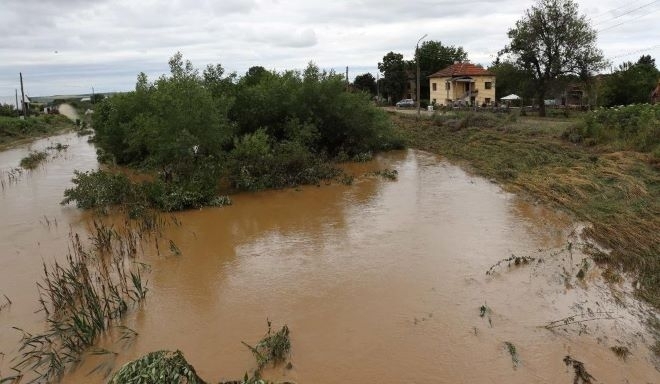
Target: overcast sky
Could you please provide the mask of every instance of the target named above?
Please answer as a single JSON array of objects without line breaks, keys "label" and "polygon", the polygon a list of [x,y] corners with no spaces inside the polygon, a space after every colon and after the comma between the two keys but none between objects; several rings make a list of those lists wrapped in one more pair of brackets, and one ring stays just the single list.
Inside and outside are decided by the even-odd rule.
[{"label": "overcast sky", "polygon": [[[96,91],[119,91],[133,89],[138,71],[143,71],[153,78],[167,71],[167,60],[178,50],[198,68],[210,63],[221,63],[226,70],[243,74],[251,66],[258,65],[277,70],[304,68],[310,60],[323,68],[342,71],[349,65],[351,78],[360,73],[377,71],[377,64],[388,51],[401,52],[407,60],[412,57],[416,41],[424,34],[447,45],[463,46],[471,61],[488,66],[507,41],[506,32],[533,2],[529,0],[476,1],[386,0],[133,0],[0,0],[0,96],[13,95],[18,84],[18,73],[22,71],[28,95],[72,94]],[[660,0],[579,0],[581,12],[588,15],[599,32],[598,45],[615,66],[623,61],[634,61],[642,54],[650,54],[660,61]]]}]

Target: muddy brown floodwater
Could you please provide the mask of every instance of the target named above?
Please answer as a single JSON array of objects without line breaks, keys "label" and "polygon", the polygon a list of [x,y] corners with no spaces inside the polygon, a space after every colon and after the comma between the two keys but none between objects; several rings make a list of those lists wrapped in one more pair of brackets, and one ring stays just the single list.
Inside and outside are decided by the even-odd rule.
[{"label": "muddy brown floodwater", "polygon": [[[118,352],[115,367],[153,350],[180,349],[202,377],[212,382],[240,377],[254,368],[254,359],[241,342],[255,343],[265,332],[267,317],[277,327],[285,323],[291,328],[293,369],[279,367],[265,372],[270,379],[310,383],[370,382],[391,383],[573,383],[573,373],[561,360],[567,355],[581,361],[599,383],[659,383],[660,379],[648,347],[652,340],[642,325],[647,308],[630,297],[629,282],[616,287],[617,301],[592,262],[583,280],[575,277],[582,263],[580,226],[563,215],[513,196],[487,180],[473,176],[432,154],[410,150],[383,154],[370,163],[345,166],[348,172],[358,176],[351,187],[337,184],[235,195],[233,206],[190,211],[176,214],[182,225],[168,227],[164,235],[181,249],[181,256],[149,253],[141,260],[152,265],[148,278],[149,293],[143,305],[128,314],[125,324],[140,333],[131,345],[123,348],[103,340],[99,346]],[[12,326],[38,331],[43,328],[43,314],[38,313],[36,283],[42,277],[41,263],[65,256],[69,231],[84,231],[91,214],[58,205],[74,169],[96,169],[93,149],[84,139],[67,135],[36,142],[34,147],[57,141],[70,144],[68,151],[4,187],[0,201],[0,293],[9,296],[14,303],[0,314],[0,372],[7,375],[21,335]],[[63,380],[69,383],[102,383],[103,377],[89,373],[100,361],[91,357]],[[0,166],[4,171],[17,164],[28,149],[20,148],[0,153]],[[490,266],[512,255],[533,257],[537,260],[518,266],[503,263],[487,276]],[[364,174],[385,167],[398,170],[398,180],[392,181]],[[548,330],[543,325],[570,316],[583,321]],[[611,351],[612,346],[626,346],[632,353],[624,362]],[[505,342],[515,345],[518,363],[514,364]],[[490,309],[480,318],[482,304]]]}]

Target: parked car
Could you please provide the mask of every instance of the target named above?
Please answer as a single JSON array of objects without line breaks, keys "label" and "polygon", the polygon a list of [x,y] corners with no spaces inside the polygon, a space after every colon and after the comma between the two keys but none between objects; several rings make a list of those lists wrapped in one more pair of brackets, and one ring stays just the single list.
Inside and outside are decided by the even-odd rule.
[{"label": "parked car", "polygon": [[395,104],[397,108],[398,107],[413,107],[415,106],[415,102],[411,99],[402,99]]}]

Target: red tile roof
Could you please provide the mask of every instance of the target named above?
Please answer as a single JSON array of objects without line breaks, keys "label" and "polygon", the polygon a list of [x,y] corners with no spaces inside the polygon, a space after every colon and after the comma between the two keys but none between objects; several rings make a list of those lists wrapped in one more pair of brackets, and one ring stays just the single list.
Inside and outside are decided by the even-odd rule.
[{"label": "red tile roof", "polygon": [[493,73],[486,70],[482,67],[468,62],[460,62],[454,64],[435,73],[429,76],[429,78],[438,77],[444,77],[467,76],[478,76],[483,75],[490,76],[494,76]]}]

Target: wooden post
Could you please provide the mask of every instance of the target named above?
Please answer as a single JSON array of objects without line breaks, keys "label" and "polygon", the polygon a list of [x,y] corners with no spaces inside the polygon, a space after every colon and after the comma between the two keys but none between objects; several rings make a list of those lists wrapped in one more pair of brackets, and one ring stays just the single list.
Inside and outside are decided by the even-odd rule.
[{"label": "wooden post", "polygon": [[24,118],[27,118],[27,111],[26,109],[24,91],[22,74],[23,73],[19,72],[21,88],[22,99],[21,97],[22,105],[22,110]]}]

